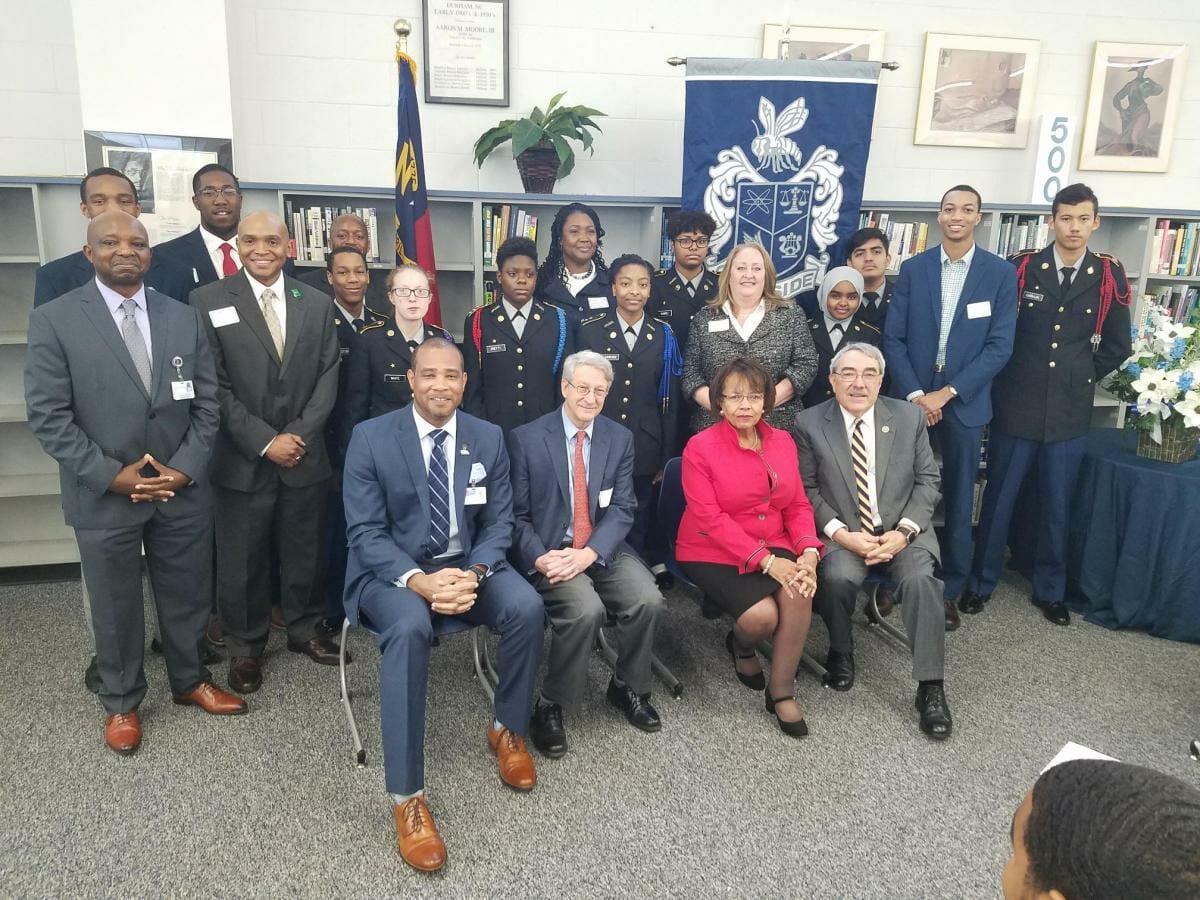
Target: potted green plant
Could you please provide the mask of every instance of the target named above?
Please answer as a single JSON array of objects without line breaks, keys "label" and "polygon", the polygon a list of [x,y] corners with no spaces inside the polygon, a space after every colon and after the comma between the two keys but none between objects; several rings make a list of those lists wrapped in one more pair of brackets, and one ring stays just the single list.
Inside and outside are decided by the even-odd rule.
[{"label": "potted green plant", "polygon": [[558,106],[565,92],[560,92],[553,97],[544,112],[536,106],[526,118],[504,120],[483,133],[474,144],[474,157],[479,168],[492,152],[507,141],[512,141],[512,151],[526,193],[552,193],[555,181],[565,177],[574,169],[576,153],[567,140],[579,141],[590,154],[594,154],[592,129],[602,131],[594,119],[606,114],[587,106]]}]

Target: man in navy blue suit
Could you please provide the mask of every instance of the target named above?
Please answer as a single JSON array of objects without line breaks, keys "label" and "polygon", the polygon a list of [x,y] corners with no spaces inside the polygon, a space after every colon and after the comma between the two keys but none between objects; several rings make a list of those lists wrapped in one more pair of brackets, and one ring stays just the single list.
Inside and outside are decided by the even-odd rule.
[{"label": "man in navy blue suit", "polygon": [[611,363],[601,354],[584,350],[571,355],[564,362],[561,390],[565,403],[559,408],[509,433],[516,532],[510,557],[542,596],[553,633],[547,672],[530,728],[535,747],[545,756],[558,759],[568,751],[561,707],[579,703],[586,684],[588,660],[609,609],[615,617],[620,652],[606,695],[634,727],[646,732],[660,731],[662,722],[650,701],[653,634],[663,601],[653,577],[626,541],[638,503],[633,485],[634,437],[627,428],[600,414],[614,377]]},{"label": "man in navy blue suit", "polygon": [[947,631],[959,627],[959,617],[954,602],[965,586],[971,561],[973,501],[983,430],[992,416],[991,384],[1012,353],[1017,311],[1015,268],[1008,261],[977,246],[972,235],[982,219],[980,193],[966,184],[950,188],[942,198],[937,220],[944,234],[941,244],[903,262],[892,294],[884,331],[884,350],[895,394],[922,407],[935,446],[942,455],[942,485],[945,535],[941,545]]},{"label": "man in navy blue suit", "polygon": [[380,692],[386,786],[392,796],[400,852],[405,861],[422,872],[442,867],[447,853],[424,798],[424,721],[428,663],[435,622],[450,615],[500,633],[499,682],[488,740],[499,761],[500,779],[515,789],[528,791],[537,783],[534,763],[522,739],[528,728],[531,698],[542,649],[543,607],[535,590],[504,562],[514,530],[508,456],[499,427],[458,411],[466,381],[462,355],[452,342],[433,337],[415,349],[407,375],[413,394],[412,404],[356,426],[344,461],[343,488],[349,547],[345,601],[346,616],[353,622],[365,621],[377,632],[381,653]]}]

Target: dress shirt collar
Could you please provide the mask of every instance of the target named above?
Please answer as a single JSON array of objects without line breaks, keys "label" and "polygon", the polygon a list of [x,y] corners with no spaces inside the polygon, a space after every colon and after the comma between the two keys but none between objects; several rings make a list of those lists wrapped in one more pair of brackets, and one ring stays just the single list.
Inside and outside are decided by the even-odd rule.
[{"label": "dress shirt collar", "polygon": [[593,434],[594,419],[585,429],[579,429],[569,418],[565,410],[565,403],[560,408],[560,409],[566,440],[569,442],[573,441],[580,430],[584,430],[589,440],[592,438]]},{"label": "dress shirt collar", "polygon": [[520,307],[514,306],[506,297],[502,301],[502,306],[510,320],[515,320],[519,313],[524,321],[528,322],[530,315],[530,303],[528,302]]},{"label": "dress shirt collar", "polygon": [[413,414],[418,434],[418,438],[422,441],[434,431],[440,429],[447,432],[449,440],[453,442],[456,438],[457,410],[444,425],[438,426],[431,424],[421,416],[414,403]]},{"label": "dress shirt collar", "polygon": [[[971,246],[965,254],[960,259],[969,270],[977,245],[973,242]],[[940,246],[940,262],[943,267],[950,259],[946,252],[944,246]]]},{"label": "dress shirt collar", "polygon": [[263,292],[268,288],[274,291],[275,297],[280,300],[284,300],[284,276],[281,269],[274,283],[267,285],[263,284],[247,273],[247,277],[257,302],[261,305]]},{"label": "dress shirt collar", "polygon": [[122,305],[126,299],[132,299],[138,308],[144,312],[147,310],[147,303],[144,283],[139,286],[138,290],[131,298],[127,298],[105,285],[96,277],[95,283],[111,314],[115,316],[120,311]]},{"label": "dress shirt collar", "polygon": [[627,321],[618,314],[616,317],[622,337],[626,336],[626,329],[631,328],[633,329],[635,337],[640,337],[640,333],[645,321],[645,315],[640,316],[638,320],[632,324]]},{"label": "dress shirt collar", "polygon": [[[860,416],[864,424],[864,433],[873,435],[874,431],[874,405]],[[856,417],[839,404],[839,409],[842,415],[848,436],[853,434],[853,427]]]},{"label": "dress shirt collar", "polygon": [[841,325],[843,336],[848,335],[849,326],[853,316],[848,317],[842,320],[835,319],[826,312],[823,315],[826,331],[831,333],[835,325]]},{"label": "dress shirt collar", "polygon": [[365,304],[361,312],[357,317],[350,314],[335,298],[334,301],[335,306],[349,324],[353,325],[353,322],[357,320],[365,322],[366,309]]},{"label": "dress shirt collar", "polygon": [[200,235],[210,256],[217,256],[221,254],[220,247],[223,243],[228,243],[232,249],[233,253],[240,259],[240,255],[237,250],[236,235],[233,238],[227,239],[222,238],[208,231],[202,225],[197,228]]},{"label": "dress shirt collar", "polygon": [[[1052,251],[1055,265],[1055,275],[1060,284],[1062,280],[1061,270],[1068,265],[1060,256],[1056,245],[1052,245],[1053,249]],[[1074,263],[1070,265],[1073,270],[1072,275],[1073,279],[1077,278],[1080,272],[1080,268],[1088,251],[1086,245],[1083,252]]]},{"label": "dress shirt collar", "polygon": [[694,278],[689,279],[676,267],[675,271],[678,278],[685,288],[690,284],[697,293],[700,288],[705,272],[703,266]]}]

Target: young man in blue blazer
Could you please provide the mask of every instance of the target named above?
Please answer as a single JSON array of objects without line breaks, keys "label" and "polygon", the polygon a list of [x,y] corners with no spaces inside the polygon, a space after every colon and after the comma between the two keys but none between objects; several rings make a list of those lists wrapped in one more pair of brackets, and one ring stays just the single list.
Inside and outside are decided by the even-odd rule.
[{"label": "young man in blue blazer", "polygon": [[971,562],[973,497],[983,431],[992,417],[991,384],[1011,356],[1017,315],[1016,274],[1012,264],[976,245],[973,232],[982,220],[980,194],[969,185],[956,185],[944,194],[937,217],[943,236],[941,244],[903,262],[892,295],[884,331],[883,345],[895,395],[917,404],[923,410],[935,447],[941,450],[945,537],[941,544],[947,631],[959,627],[959,618],[954,603],[965,584]]}]

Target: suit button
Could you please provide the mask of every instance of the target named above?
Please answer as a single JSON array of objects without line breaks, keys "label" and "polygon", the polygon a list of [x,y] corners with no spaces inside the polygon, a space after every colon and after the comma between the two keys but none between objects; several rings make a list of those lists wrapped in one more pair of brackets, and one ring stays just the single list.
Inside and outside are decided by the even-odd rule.
[{"label": "suit button", "polygon": [[516,353],[518,354],[522,354],[523,352],[523,348],[519,347],[516,348]]},{"label": "suit button", "polygon": [[621,414],[619,418],[622,422],[623,421],[627,419],[627,415],[625,414]]},{"label": "suit button", "polygon": [[626,367],[631,369],[633,368],[633,364],[632,362],[628,362]]},{"label": "suit button", "polygon": [[517,400],[516,405],[519,407],[523,406],[523,401],[521,400]]},{"label": "suit button", "polygon": [[1057,324],[1055,325],[1053,331],[1057,331],[1061,330],[1061,325]]},{"label": "suit button", "polygon": [[1057,349],[1058,345],[1058,343],[1056,342],[1052,342],[1051,347],[1051,349]]},{"label": "suit button", "polygon": [[1050,368],[1054,368],[1056,365],[1055,361],[1051,361],[1050,360],[1049,365]]},{"label": "suit button", "polygon": [[1065,307],[1061,306],[1058,308],[1058,312],[1061,313],[1065,311]]},{"label": "suit button", "polygon": [[1087,314],[1091,314],[1092,312],[1092,308],[1091,310],[1090,308],[1085,311]]},{"label": "suit button", "polygon": [[628,403],[629,401],[629,396],[628,398],[627,396],[622,398],[622,402],[624,403]]},{"label": "suit button", "polygon": [[627,379],[626,379],[624,383],[625,383],[625,386],[630,386],[631,384],[631,380]]},{"label": "suit button", "polygon": [[515,387],[518,389],[523,389],[523,383],[518,382]]},{"label": "suit button", "polygon": [[765,514],[760,513],[758,516],[758,520],[762,521],[765,520]]}]

